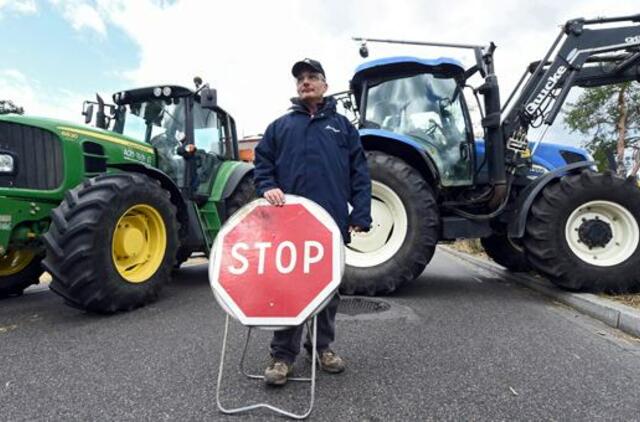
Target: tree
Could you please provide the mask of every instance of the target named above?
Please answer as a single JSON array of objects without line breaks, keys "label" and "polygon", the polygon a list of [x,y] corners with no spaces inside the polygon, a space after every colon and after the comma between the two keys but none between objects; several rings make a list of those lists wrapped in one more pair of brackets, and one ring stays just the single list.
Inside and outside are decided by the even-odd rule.
[{"label": "tree", "polygon": [[0,115],[5,114],[13,113],[18,114],[24,114],[24,108],[17,106],[13,101],[9,100],[0,100]]},{"label": "tree", "polygon": [[[617,173],[623,176],[630,174],[635,176],[640,168],[640,96],[640,84],[633,82],[628,82],[619,84],[585,89],[575,103],[568,103],[564,118],[565,125],[573,132],[577,131],[592,138],[584,142],[584,146],[594,155],[600,166],[608,167],[608,157],[614,154]],[[633,165],[630,167],[625,160],[625,151],[628,147],[633,149],[632,159]]]}]

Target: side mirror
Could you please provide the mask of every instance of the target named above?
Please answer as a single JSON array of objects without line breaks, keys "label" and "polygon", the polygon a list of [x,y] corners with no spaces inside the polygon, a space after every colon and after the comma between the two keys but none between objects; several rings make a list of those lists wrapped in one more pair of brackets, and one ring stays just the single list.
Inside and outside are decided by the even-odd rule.
[{"label": "side mirror", "polygon": [[84,120],[85,124],[90,124],[93,118],[93,104],[88,104],[84,109],[82,113],[82,114],[85,118]]},{"label": "side mirror", "polygon": [[96,93],[96,96],[98,108],[96,115],[96,127],[99,128],[103,129],[107,129],[108,125],[107,117],[105,114],[104,110],[105,106],[104,101],[101,97],[101,96]]},{"label": "side mirror", "polygon": [[216,89],[212,88],[204,88],[200,90],[200,103],[203,108],[208,109],[212,109],[217,107],[217,93]]}]

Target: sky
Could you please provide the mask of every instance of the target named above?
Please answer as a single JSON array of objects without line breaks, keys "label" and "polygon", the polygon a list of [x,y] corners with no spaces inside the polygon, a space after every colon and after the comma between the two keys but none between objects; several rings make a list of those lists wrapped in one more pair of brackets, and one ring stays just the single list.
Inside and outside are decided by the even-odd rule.
[{"label": "sky", "polygon": [[[0,0],[0,74],[0,99],[11,99],[29,114],[82,122],[81,109],[83,100],[95,98],[96,92],[109,100],[112,93],[134,87],[173,84],[193,87],[193,76],[199,76],[218,90],[218,103],[235,117],[240,136],[262,133],[268,124],[288,110],[290,97],[295,96],[295,84],[289,70],[295,61],[308,57],[320,60],[326,71],[330,93],[346,90],[355,67],[365,61],[358,54],[359,44],[351,40],[352,36],[477,44],[496,43],[495,62],[504,101],[529,63],[542,58],[558,34],[560,25],[570,18],[625,15],[640,13],[637,0],[604,1],[600,0],[480,1],[454,0],[326,0],[310,2],[282,0]],[[371,44],[369,60],[394,55],[410,55],[428,58],[444,56],[457,58],[467,67],[474,64],[472,56],[464,51],[433,48]],[[547,138],[560,143],[580,143],[579,135],[567,133],[560,121],[547,134]]]}]

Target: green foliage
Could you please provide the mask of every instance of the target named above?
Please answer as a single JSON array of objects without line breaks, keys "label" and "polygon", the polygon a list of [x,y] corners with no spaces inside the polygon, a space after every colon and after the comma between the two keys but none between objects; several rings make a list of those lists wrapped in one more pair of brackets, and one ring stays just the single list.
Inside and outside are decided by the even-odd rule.
[{"label": "green foliage", "polygon": [[611,156],[616,152],[612,149],[610,149],[606,146],[597,146],[597,147],[589,149],[596,163],[597,167],[599,171],[603,171],[611,168]]},{"label": "green foliage", "polygon": [[565,111],[564,120],[565,125],[573,132],[578,132],[589,137],[582,143],[594,156],[601,169],[609,167],[608,155],[616,152],[616,148],[619,137],[619,124],[623,115],[619,102],[621,92],[623,92],[623,101],[626,114],[623,137],[626,148],[638,145],[640,138],[640,84],[632,81],[620,84],[585,89],[575,103],[568,103]]},{"label": "green foliage", "polygon": [[17,106],[13,101],[9,100],[0,100],[0,115],[5,114],[13,113],[18,114],[24,114],[24,108]]}]

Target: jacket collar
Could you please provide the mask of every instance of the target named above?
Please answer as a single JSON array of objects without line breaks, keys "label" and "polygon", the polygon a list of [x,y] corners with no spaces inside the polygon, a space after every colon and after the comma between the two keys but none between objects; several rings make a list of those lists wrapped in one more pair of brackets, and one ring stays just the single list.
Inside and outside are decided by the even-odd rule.
[{"label": "jacket collar", "polygon": [[[337,102],[334,97],[323,97],[323,103],[321,103],[316,113],[316,115],[323,113],[328,113],[332,114],[336,112],[336,106]],[[305,105],[296,97],[291,98],[292,105],[290,108],[290,110],[307,114],[309,114],[309,112]]]}]

